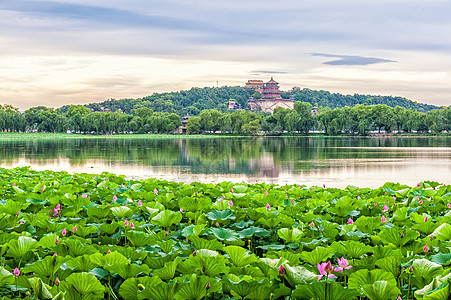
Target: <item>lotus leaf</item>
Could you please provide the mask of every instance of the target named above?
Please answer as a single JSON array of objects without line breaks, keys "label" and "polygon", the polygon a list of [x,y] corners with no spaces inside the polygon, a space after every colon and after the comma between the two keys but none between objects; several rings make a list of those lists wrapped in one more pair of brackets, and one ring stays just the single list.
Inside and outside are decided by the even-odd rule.
[{"label": "lotus leaf", "polygon": [[80,295],[83,297],[91,297],[91,299],[102,299],[104,295],[105,288],[100,282],[94,275],[87,273],[83,272],[81,273],[74,273],[70,275],[70,276],[66,278],[66,282],[70,284],[75,289],[75,293]]},{"label": "lotus leaf", "polygon": [[294,287],[298,285],[308,283],[318,279],[317,275],[313,273],[304,267],[300,266],[294,267],[292,267],[287,264],[283,264],[284,267],[286,271],[285,277],[292,287]]},{"label": "lotus leaf", "polygon": [[233,230],[220,227],[218,228],[212,228],[214,227],[210,228],[210,232],[214,234],[219,240],[222,240],[231,241],[231,242],[239,240],[239,235]]},{"label": "lotus leaf", "polygon": [[375,282],[379,281],[384,282],[388,282],[388,286],[396,287],[397,285],[395,278],[392,274],[386,271],[378,269],[374,269],[370,271],[367,269],[362,269],[352,273],[349,277],[349,281],[348,286],[350,289],[354,289],[359,290],[363,288],[363,286],[368,285],[371,287]]},{"label": "lotus leaf", "polygon": [[161,227],[168,228],[173,224],[179,223],[181,221],[182,217],[182,216],[179,212],[175,212],[170,210],[166,210],[159,213],[154,217],[151,219],[151,223],[153,224]]},{"label": "lotus leaf", "polygon": [[325,293],[326,287],[326,282],[314,282],[308,285],[302,284],[298,285],[294,291],[293,290],[292,296],[294,299],[309,300],[322,300],[326,299],[341,300],[345,300],[354,299],[359,293],[355,290],[345,288],[335,282],[329,282],[327,290],[328,294],[327,299]]},{"label": "lotus leaf", "polygon": [[13,284],[14,282],[13,274],[8,271],[3,267],[0,267],[0,286],[2,286],[8,284]]},{"label": "lotus leaf", "polygon": [[399,294],[400,294],[400,290],[396,287],[396,284],[394,284],[390,281],[377,281],[372,284],[365,284],[363,287],[364,294],[371,300],[389,300],[396,299]]},{"label": "lotus leaf", "polygon": [[229,220],[227,219],[233,220],[236,218],[234,214],[228,209],[224,210],[213,210],[208,213],[207,214],[208,219],[211,220],[215,221],[218,220]]},{"label": "lotus leaf", "polygon": [[432,235],[436,238],[442,241],[447,241],[451,240],[451,225],[450,225],[447,223],[443,223],[433,231]]},{"label": "lotus leaf", "polygon": [[103,267],[109,272],[112,273],[116,273],[124,279],[124,280],[135,277],[139,274],[148,274],[150,273],[150,269],[147,265],[125,264],[118,264],[110,265],[108,264]]},{"label": "lotus leaf", "polygon": [[294,227],[293,229],[283,228],[278,230],[278,234],[280,238],[281,238],[286,241],[284,242],[290,243],[294,243],[299,241],[303,235],[304,233],[300,230],[298,228]]},{"label": "lotus leaf", "polygon": [[241,276],[239,277],[233,274],[229,274],[227,277],[228,281],[228,285],[231,290],[237,295],[243,299],[255,290],[257,289],[260,284],[260,282],[254,280],[252,277],[248,276]]},{"label": "lotus leaf", "polygon": [[24,236],[20,236],[17,240],[11,240],[8,244],[8,255],[9,255],[16,258],[22,258],[28,251],[32,250],[38,246],[38,242],[34,239],[33,238]]},{"label": "lotus leaf", "polygon": [[132,216],[133,212],[128,206],[116,206],[118,207],[113,207],[111,208],[111,212],[119,219],[127,218],[131,216]]},{"label": "lotus leaf", "polygon": [[309,252],[302,252],[301,255],[301,259],[306,262],[313,266],[314,266],[332,256],[330,251],[328,248],[322,247],[316,247],[313,251]]},{"label": "lotus leaf", "polygon": [[223,249],[228,255],[235,266],[239,267],[243,267],[252,264],[257,261],[257,257],[253,255],[249,255],[249,254],[244,248],[237,246],[228,246]]},{"label": "lotus leaf", "polygon": [[53,297],[51,293],[49,291],[46,286],[43,282],[41,278],[34,277],[29,279],[30,284],[32,287],[34,292],[34,296],[35,296],[39,299],[52,299]]}]

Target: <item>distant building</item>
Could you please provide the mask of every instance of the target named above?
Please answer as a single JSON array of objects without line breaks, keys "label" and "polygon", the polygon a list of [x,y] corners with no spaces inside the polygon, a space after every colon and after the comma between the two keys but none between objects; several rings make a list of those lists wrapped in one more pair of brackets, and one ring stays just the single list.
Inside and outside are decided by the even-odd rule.
[{"label": "distant building", "polygon": [[313,106],[315,107],[312,107],[311,114],[312,115],[317,115],[318,114],[317,107]]},{"label": "distant building", "polygon": [[[261,93],[262,95],[261,99],[255,99],[252,97],[249,98],[248,103],[250,107],[253,111],[260,109],[265,112],[273,113],[275,108],[280,107],[291,109],[293,109],[295,100],[293,95],[288,99],[282,99],[278,84],[271,76],[271,80],[264,84],[263,89]],[[249,79],[248,83],[251,81]]]},{"label": "distant building", "polygon": [[262,93],[264,88],[264,84],[262,80],[247,80],[249,81],[245,84],[245,88],[248,88],[253,89],[257,92]]},{"label": "distant building", "polygon": [[234,101],[229,101],[228,104],[228,109],[231,110],[238,110],[242,109],[241,106],[242,105],[240,105]]}]

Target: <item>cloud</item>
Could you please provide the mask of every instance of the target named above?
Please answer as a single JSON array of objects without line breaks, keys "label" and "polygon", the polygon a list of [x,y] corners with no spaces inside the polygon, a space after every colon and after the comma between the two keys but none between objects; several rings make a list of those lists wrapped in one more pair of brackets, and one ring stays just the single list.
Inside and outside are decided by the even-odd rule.
[{"label": "cloud", "polygon": [[322,64],[333,65],[366,65],[391,62],[397,62],[395,61],[386,59],[370,57],[355,56],[343,55],[339,55],[320,53],[313,53],[310,55],[315,56],[325,57],[332,58],[338,58],[335,60],[333,60],[325,62]]}]

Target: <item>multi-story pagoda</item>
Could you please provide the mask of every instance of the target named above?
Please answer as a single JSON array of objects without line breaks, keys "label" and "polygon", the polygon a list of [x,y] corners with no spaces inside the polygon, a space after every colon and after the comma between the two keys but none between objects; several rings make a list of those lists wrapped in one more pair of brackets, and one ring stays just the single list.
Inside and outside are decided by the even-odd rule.
[{"label": "multi-story pagoda", "polygon": [[265,84],[261,93],[262,97],[259,99],[254,99],[252,96],[249,100],[248,103],[252,110],[256,110],[260,109],[265,112],[273,113],[274,109],[278,107],[282,107],[290,109],[293,109],[294,105],[294,100],[292,97],[289,99],[283,99],[280,92],[279,88],[279,84],[271,77],[270,81]]},{"label": "multi-story pagoda", "polygon": [[245,88],[248,88],[253,89],[257,92],[262,93],[263,91],[264,84],[262,80],[247,80],[249,81],[245,84]]}]

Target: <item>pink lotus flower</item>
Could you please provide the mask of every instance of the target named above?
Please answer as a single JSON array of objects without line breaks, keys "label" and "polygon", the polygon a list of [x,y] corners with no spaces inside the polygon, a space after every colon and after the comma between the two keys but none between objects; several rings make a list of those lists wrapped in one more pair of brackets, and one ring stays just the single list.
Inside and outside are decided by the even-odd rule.
[{"label": "pink lotus flower", "polygon": [[422,185],[419,183],[418,182],[417,187],[420,187]]},{"label": "pink lotus flower", "polygon": [[18,211],[17,213],[18,217],[20,215],[20,211]]},{"label": "pink lotus flower", "polygon": [[59,255],[56,253],[56,252],[52,255],[56,257]]},{"label": "pink lotus flower", "polygon": [[447,204],[448,209],[449,208],[451,208],[451,203],[449,201]]},{"label": "pink lotus flower", "polygon": [[269,211],[271,208],[268,202],[266,205],[266,209]]},{"label": "pink lotus flower", "polygon": [[58,235],[55,240],[55,244],[59,244],[60,240],[59,242]]},{"label": "pink lotus flower", "polygon": [[180,208],[180,212],[184,213],[182,212],[184,212],[183,208]]},{"label": "pink lotus flower", "polygon": [[376,202],[375,201],[374,206],[376,206],[377,208],[378,203]]},{"label": "pink lotus flower", "polygon": [[128,220],[126,218],[124,222],[124,227],[127,227],[129,224]]},{"label": "pink lotus flower", "polygon": [[294,206],[294,199],[292,197],[291,202]]},{"label": "pink lotus flower", "polygon": [[158,195],[158,190],[155,188],[153,192],[154,192],[155,195]]},{"label": "pink lotus flower", "polygon": [[335,268],[334,271],[341,271],[342,275],[344,269],[351,269],[352,267],[351,265],[350,267],[348,260],[346,260],[343,256],[341,259],[337,259],[339,267]]},{"label": "pink lotus flower", "polygon": [[357,199],[360,200],[362,198],[359,196],[357,196]]},{"label": "pink lotus flower", "polygon": [[286,272],[285,268],[284,268],[282,264],[279,268],[278,273],[279,271],[279,276],[285,276]]},{"label": "pink lotus flower", "polygon": [[386,223],[389,221],[384,217],[386,216],[382,216],[381,219],[381,223]]},{"label": "pink lotus flower", "polygon": [[16,267],[13,272],[14,276],[17,278],[20,274],[20,270]]},{"label": "pink lotus flower", "polygon": [[138,206],[141,207],[142,205],[142,201],[140,199],[138,202]]},{"label": "pink lotus flower", "polygon": [[230,199],[228,203],[231,208],[233,205],[232,199],[231,201]]},{"label": "pink lotus flower", "polygon": [[266,189],[264,193],[267,197],[268,193],[267,190]]},{"label": "pink lotus flower", "polygon": [[230,192],[233,193],[233,188],[230,188]]},{"label": "pink lotus flower", "polygon": [[310,223],[310,225],[312,228],[316,226],[315,225],[313,221]]},{"label": "pink lotus flower", "polygon": [[318,280],[321,280],[323,276],[327,276],[328,278],[332,278],[337,276],[333,274],[331,274],[334,269],[334,267],[332,266],[330,261],[326,262],[328,263],[322,262],[320,265],[318,262],[317,266],[320,273],[321,274],[316,276],[318,276]]},{"label": "pink lotus flower", "polygon": [[428,252],[429,250],[429,248],[427,244],[426,244],[423,249],[425,251],[423,252]]},{"label": "pink lotus flower", "polygon": [[13,188],[16,184],[17,183],[13,183],[12,187],[13,185]]},{"label": "pink lotus flower", "polygon": [[215,225],[218,227],[219,227],[219,223],[217,221]]},{"label": "pink lotus flower", "polygon": [[388,212],[389,208],[386,204],[385,204],[383,208],[382,213]]},{"label": "pink lotus flower", "polygon": [[72,230],[74,233],[77,231],[77,226],[74,226]]},{"label": "pink lotus flower", "polygon": [[348,225],[352,225],[354,223],[352,219],[350,218],[349,218],[347,223]]},{"label": "pink lotus flower", "polygon": [[325,184],[323,184],[323,188],[326,188]]},{"label": "pink lotus flower", "polygon": [[420,204],[423,204],[423,200],[420,200]]},{"label": "pink lotus flower", "polygon": [[55,285],[59,286],[60,281],[58,277],[56,277],[55,281]]},{"label": "pink lotus flower", "polygon": [[67,231],[65,227],[62,231],[62,236],[66,236]]},{"label": "pink lotus flower", "polygon": [[109,250],[108,248],[107,254],[110,254],[111,252],[110,248]]},{"label": "pink lotus flower", "polygon": [[424,222],[427,222],[428,218],[427,215],[424,219]]},{"label": "pink lotus flower", "polygon": [[44,190],[44,186],[41,187],[41,192],[45,191]]},{"label": "pink lotus flower", "polygon": [[82,196],[82,198],[87,198],[87,194],[85,193],[83,193]]},{"label": "pink lotus flower", "polygon": [[117,201],[118,199],[116,195],[113,196],[113,201]]},{"label": "pink lotus flower", "polygon": [[131,229],[135,229],[135,227],[132,221],[130,221],[129,225],[130,223],[130,227]]},{"label": "pink lotus flower", "polygon": [[61,210],[61,205],[59,204],[57,204],[55,208],[57,211]]},{"label": "pink lotus flower", "polygon": [[402,300],[401,296],[399,294],[397,300]]}]

